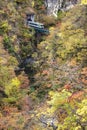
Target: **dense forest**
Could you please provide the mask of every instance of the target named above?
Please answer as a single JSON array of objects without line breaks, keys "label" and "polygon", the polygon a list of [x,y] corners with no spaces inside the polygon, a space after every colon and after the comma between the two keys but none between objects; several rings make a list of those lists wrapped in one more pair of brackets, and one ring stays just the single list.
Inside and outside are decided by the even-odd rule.
[{"label": "dense forest", "polygon": [[[37,0],[0,0],[0,63],[0,130],[87,130],[87,0]],[[55,10],[53,10],[54,6],[55,6]],[[55,5],[56,1],[56,7]]]}]

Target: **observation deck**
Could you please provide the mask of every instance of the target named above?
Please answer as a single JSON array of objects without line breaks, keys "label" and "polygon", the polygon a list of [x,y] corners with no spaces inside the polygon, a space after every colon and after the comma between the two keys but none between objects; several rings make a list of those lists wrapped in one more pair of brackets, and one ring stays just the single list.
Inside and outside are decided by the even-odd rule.
[{"label": "observation deck", "polygon": [[35,30],[36,31],[42,34],[44,34],[48,35],[49,34],[49,30],[45,29],[43,24],[38,22],[28,21],[28,26],[33,27]]}]

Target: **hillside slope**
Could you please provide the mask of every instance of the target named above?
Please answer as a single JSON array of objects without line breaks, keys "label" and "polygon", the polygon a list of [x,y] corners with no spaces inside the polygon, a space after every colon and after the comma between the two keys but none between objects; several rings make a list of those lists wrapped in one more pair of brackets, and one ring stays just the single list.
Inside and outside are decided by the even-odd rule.
[{"label": "hillside slope", "polygon": [[[87,130],[87,5],[78,5],[69,10],[65,12],[58,12],[58,19],[54,19],[53,17],[48,17],[44,11],[43,2],[37,1],[34,6],[31,0],[16,0],[14,1],[7,0],[1,1],[0,14],[1,19],[0,26],[0,107],[0,130],[47,130]],[[26,25],[26,12],[32,10],[32,5],[36,12],[37,20],[43,21],[46,25],[46,27],[49,27],[50,34],[45,36],[36,34],[35,30],[27,26]],[[30,61],[27,64],[26,58]],[[43,15],[43,18],[39,17]],[[37,39],[39,35],[40,39]]]}]

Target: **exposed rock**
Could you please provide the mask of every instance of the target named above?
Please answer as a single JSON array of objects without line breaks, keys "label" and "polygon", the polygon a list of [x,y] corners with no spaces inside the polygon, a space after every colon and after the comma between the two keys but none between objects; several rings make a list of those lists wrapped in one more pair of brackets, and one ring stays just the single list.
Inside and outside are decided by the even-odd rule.
[{"label": "exposed rock", "polygon": [[53,15],[57,17],[57,14],[59,10],[64,10],[62,11],[68,10],[73,7],[75,7],[73,6],[79,2],[79,0],[45,0],[45,4],[47,8],[47,14],[49,15]]}]

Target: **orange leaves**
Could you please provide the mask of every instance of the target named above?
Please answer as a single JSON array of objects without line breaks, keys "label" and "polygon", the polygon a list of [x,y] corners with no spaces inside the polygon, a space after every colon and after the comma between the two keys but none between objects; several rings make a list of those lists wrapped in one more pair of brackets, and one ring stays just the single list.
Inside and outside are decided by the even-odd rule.
[{"label": "orange leaves", "polygon": [[76,64],[76,59],[74,58],[72,58],[69,64],[71,66],[76,66],[77,62]]},{"label": "orange leaves", "polygon": [[59,20],[56,25],[58,27],[62,26],[61,25],[61,22]]},{"label": "orange leaves", "polygon": [[45,75],[49,75],[49,71],[47,70],[43,70],[42,74]]},{"label": "orange leaves", "polygon": [[43,5],[42,4],[41,8],[43,11],[47,8]]},{"label": "orange leaves", "polygon": [[80,100],[84,97],[84,93],[86,92],[83,91],[78,91],[80,92],[76,92],[72,93],[72,94],[68,99],[69,101],[76,100]]},{"label": "orange leaves", "polygon": [[82,82],[85,84],[87,84],[87,80],[86,79],[82,79]]},{"label": "orange leaves", "polygon": [[63,87],[67,90],[70,90],[71,89],[71,85],[69,84],[67,84]]},{"label": "orange leaves", "polygon": [[51,88],[52,86],[52,84],[50,82],[48,85],[47,83],[47,88]]},{"label": "orange leaves", "polygon": [[86,75],[87,77],[87,67],[86,67],[84,68],[83,68],[81,73],[82,75]]},{"label": "orange leaves", "polygon": [[5,106],[3,109],[3,114],[6,116],[11,114],[12,113],[17,112],[17,108],[15,107]]},{"label": "orange leaves", "polygon": [[21,105],[20,106],[22,110],[28,112],[28,111],[33,109],[33,104],[31,99],[27,94],[21,101]]},{"label": "orange leaves", "polygon": [[20,80],[21,84],[21,88],[23,88],[23,89],[28,87],[29,85],[29,80],[27,76],[25,75],[19,75],[18,78]]},{"label": "orange leaves", "polygon": [[86,67],[82,69],[81,75],[81,79],[82,83],[87,84],[87,67]]}]

